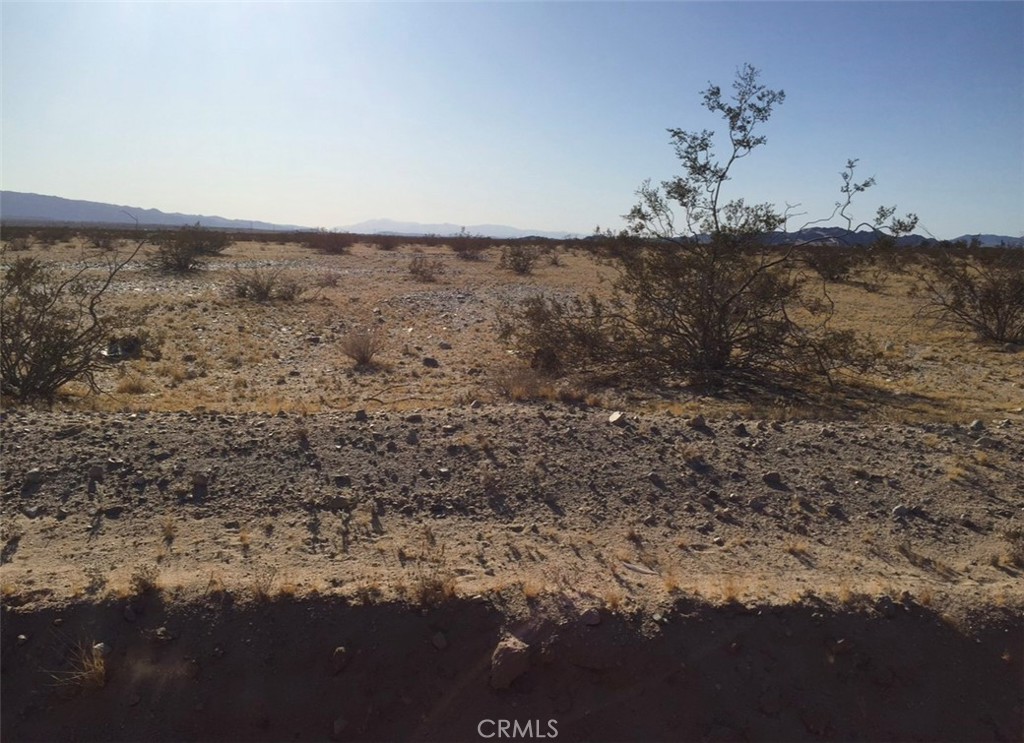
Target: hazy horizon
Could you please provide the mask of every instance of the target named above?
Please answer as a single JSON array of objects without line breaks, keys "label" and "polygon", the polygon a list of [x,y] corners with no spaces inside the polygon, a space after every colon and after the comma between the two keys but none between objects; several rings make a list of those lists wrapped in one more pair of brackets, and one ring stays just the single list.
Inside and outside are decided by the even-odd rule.
[{"label": "hazy horizon", "polygon": [[800,203],[809,220],[830,214],[847,158],[860,158],[858,177],[876,176],[879,185],[860,197],[853,214],[867,221],[881,203],[918,213],[924,230],[942,239],[977,233],[1024,235],[1024,2],[904,3],[431,4],[40,4],[2,3],[2,189],[163,210],[320,227],[349,225],[377,218],[428,223],[491,224],[587,234],[596,226],[617,228],[643,179],[664,180],[678,171],[666,128],[721,130],[721,122],[700,107],[700,93],[710,81],[727,89],[738,67],[748,61],[762,70],[763,83],[786,91],[787,99],[764,129],[768,144],[737,165],[730,195],[757,202]]}]

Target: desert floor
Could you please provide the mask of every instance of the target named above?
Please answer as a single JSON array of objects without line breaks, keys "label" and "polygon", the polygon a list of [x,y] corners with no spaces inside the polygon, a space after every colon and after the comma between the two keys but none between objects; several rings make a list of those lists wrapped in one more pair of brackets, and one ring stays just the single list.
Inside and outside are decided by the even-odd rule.
[{"label": "desert floor", "polygon": [[[100,376],[101,395],[71,385],[54,407],[4,405],[2,420],[2,729],[6,740],[477,740],[498,732],[497,720],[517,721],[519,736],[568,740],[1020,740],[1024,735],[1024,368],[1021,348],[980,344],[960,331],[922,321],[906,276],[864,277],[829,287],[840,324],[871,334],[885,350],[890,371],[833,389],[712,394],[684,386],[610,386],[589,378],[546,379],[533,372],[496,337],[496,318],[514,302],[538,292],[606,291],[610,269],[580,250],[557,249],[525,277],[501,269],[496,248],[477,261],[460,261],[447,248],[357,246],[347,255],[320,255],[300,246],[238,242],[197,274],[173,279],[139,265],[122,272],[105,302],[145,314],[161,353],[111,364]],[[309,289],[296,302],[257,304],[231,297],[232,272],[257,267],[296,279]],[[357,371],[341,349],[347,333],[369,326],[384,340],[374,368]],[[33,250],[69,269],[83,258],[79,245]],[[426,256],[443,270],[434,282],[417,281],[408,270],[414,256]]]}]

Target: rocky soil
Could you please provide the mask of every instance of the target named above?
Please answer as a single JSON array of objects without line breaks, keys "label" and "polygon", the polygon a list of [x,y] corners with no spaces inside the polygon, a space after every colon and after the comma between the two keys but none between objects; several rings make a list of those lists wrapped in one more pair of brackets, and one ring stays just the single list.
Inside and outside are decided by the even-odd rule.
[{"label": "rocky soil", "polygon": [[[8,739],[477,739],[480,719],[558,720],[559,737],[570,740],[865,738],[1019,739],[1021,734],[1021,528],[1024,524],[1024,436],[1018,423],[993,421],[922,425],[715,419],[555,405],[469,404],[448,410],[287,414],[49,412],[18,409],[3,413],[3,725]],[[81,652],[99,644],[105,667],[104,688],[83,690]]]}]

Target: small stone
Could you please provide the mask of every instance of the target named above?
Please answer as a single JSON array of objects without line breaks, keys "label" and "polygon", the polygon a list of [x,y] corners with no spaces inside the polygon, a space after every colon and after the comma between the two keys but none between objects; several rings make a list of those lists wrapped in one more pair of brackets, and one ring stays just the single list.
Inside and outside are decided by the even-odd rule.
[{"label": "small stone", "polygon": [[106,657],[110,654],[111,650],[110,646],[102,642],[98,642],[93,645],[93,652],[100,655],[102,657]]},{"label": "small stone", "polygon": [[985,449],[992,449],[1000,447],[1000,441],[989,436],[982,436],[976,440],[975,447]]},{"label": "small stone", "polygon": [[89,482],[101,482],[104,480],[105,470],[103,466],[99,464],[94,464],[89,468],[88,475]]},{"label": "small stone", "polygon": [[360,409],[355,412],[355,421],[360,422],[364,422],[368,420],[368,415],[365,409]]},{"label": "small stone", "polygon": [[509,637],[498,643],[492,654],[490,682],[493,689],[508,689],[514,681],[529,670],[529,645],[515,637]]},{"label": "small stone", "polygon": [[597,608],[591,607],[584,611],[581,616],[582,623],[587,626],[598,626],[602,620],[600,612]]},{"label": "small stone", "polygon": [[123,612],[124,621],[133,622],[136,620],[136,613],[130,605],[125,605]]},{"label": "small stone", "polygon": [[695,429],[702,429],[707,427],[706,419],[702,414],[698,414],[691,417],[686,421],[686,425]]},{"label": "small stone", "polygon": [[64,622],[63,618],[59,617],[52,619],[52,622],[53,626],[58,627],[63,626]]},{"label": "small stone", "polygon": [[450,343],[443,341],[442,341],[438,344],[438,348],[441,350],[450,350],[452,349],[452,345]]},{"label": "small stone", "polygon": [[39,468],[32,468],[26,473],[24,481],[26,485],[37,485],[43,482],[45,478],[44,472]]},{"label": "small stone", "polygon": [[903,518],[909,514],[910,510],[907,506],[903,504],[899,504],[892,509],[891,514],[892,518],[897,519]]},{"label": "small stone", "polygon": [[438,650],[443,650],[447,648],[448,644],[447,640],[444,634],[440,630],[432,636],[431,640],[434,647]]},{"label": "small stone", "polygon": [[208,486],[210,478],[208,473],[199,471],[201,472],[194,472],[192,476],[192,483],[194,488],[204,488]]},{"label": "small stone", "polygon": [[768,471],[762,475],[763,482],[769,486],[775,488],[782,488],[783,486],[782,474],[777,471]]},{"label": "small stone", "polygon": [[737,436],[748,436],[749,433],[744,423],[741,422],[736,424],[733,428],[733,434]]},{"label": "small stone", "polygon": [[423,415],[416,413],[406,415],[405,422],[416,424],[423,422]]},{"label": "small stone", "polygon": [[662,477],[655,471],[647,472],[646,479],[658,488],[663,487],[665,483]]},{"label": "small stone", "polygon": [[331,662],[332,674],[337,675],[346,668],[349,658],[347,650],[344,646],[337,646],[332,653]]},{"label": "small stone", "polygon": [[415,431],[409,431],[405,438],[406,443],[410,445],[414,445],[418,444],[419,440],[419,434]]},{"label": "small stone", "polygon": [[896,615],[897,609],[896,605],[888,595],[883,595],[876,600],[875,609],[885,617],[891,619]]},{"label": "small stone", "polygon": [[608,417],[608,423],[614,425],[621,427],[626,426],[627,422],[625,413],[621,411],[615,411]]},{"label": "small stone", "polygon": [[333,484],[337,487],[350,487],[352,484],[352,479],[350,475],[346,474],[337,474],[332,478]]},{"label": "small stone", "polygon": [[25,645],[28,641],[29,637],[23,634],[19,634],[16,639],[17,645],[21,646]]},{"label": "small stone", "polygon": [[25,506],[22,508],[22,512],[28,519],[35,519],[40,513],[40,506]]},{"label": "small stone", "polygon": [[423,365],[428,368],[438,368],[440,365],[436,358],[430,357],[424,357],[422,360]]},{"label": "small stone", "polygon": [[968,427],[972,432],[979,432],[985,429],[985,425],[983,421],[976,419],[971,422]]},{"label": "small stone", "polygon": [[318,335],[311,335],[306,337],[306,341],[314,345],[321,343],[321,337]]},{"label": "small stone", "polygon": [[712,539],[712,543],[716,545],[717,546],[724,546],[725,542],[723,538],[719,536],[717,536]]}]

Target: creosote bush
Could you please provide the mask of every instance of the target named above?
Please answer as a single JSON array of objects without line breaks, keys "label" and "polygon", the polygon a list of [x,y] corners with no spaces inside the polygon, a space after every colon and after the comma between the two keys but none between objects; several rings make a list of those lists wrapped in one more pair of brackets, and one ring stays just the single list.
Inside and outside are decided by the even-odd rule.
[{"label": "creosote bush", "polygon": [[[640,201],[624,217],[629,227],[617,236],[609,233],[594,242],[600,253],[617,271],[610,298],[560,299],[545,297],[529,299],[500,319],[499,332],[538,367],[559,372],[591,365],[610,365],[656,378],[681,374],[696,383],[718,385],[734,379],[760,384],[781,376],[789,378],[819,375],[832,381],[834,373],[843,370],[866,371],[878,355],[851,332],[831,329],[833,305],[821,282],[810,282],[795,246],[773,246],[763,237],[782,228],[788,218],[771,204],[749,204],[742,198],[725,202],[721,193],[733,165],[767,140],[756,132],[786,95],[758,83],[758,70],[747,64],[737,73],[731,100],[725,100],[719,87],[711,85],[703,93],[703,105],[728,123],[728,147],[725,162],[717,160],[711,131],[668,130],[684,173],[656,187],[647,180],[637,192]],[[832,215],[844,218],[853,196],[874,184],[871,178],[859,183],[852,179],[857,160],[850,160],[842,174],[841,200]],[[883,207],[869,227],[877,234],[910,232],[916,224],[916,216],[894,219],[895,207]],[[683,213],[678,223],[675,208]]]},{"label": "creosote bush", "polygon": [[152,257],[152,263],[159,270],[170,273],[187,273],[200,269],[206,258],[222,254],[232,243],[232,237],[224,232],[204,228],[197,224],[188,226],[184,226],[174,231],[159,235],[155,240],[156,248]]},{"label": "creosote bush", "polygon": [[444,273],[445,269],[443,260],[437,257],[431,258],[425,255],[419,254],[413,256],[410,261],[409,268],[409,272],[416,280],[429,283],[435,282]]},{"label": "creosote bush", "polygon": [[357,241],[357,237],[349,233],[338,233],[323,231],[301,233],[300,241],[304,246],[326,255],[343,255],[348,253],[350,249]]},{"label": "creosote bush", "polygon": [[120,271],[139,253],[146,241],[140,240],[126,256],[108,255],[103,263],[84,266],[68,274],[63,274],[52,265],[33,257],[18,257],[11,261],[0,279],[0,385],[3,393],[22,401],[35,399],[52,400],[63,385],[73,381],[85,382],[93,392],[98,390],[93,374],[106,364],[102,354],[122,332],[138,330],[141,319],[136,313],[112,312],[102,307],[102,300]]},{"label": "creosote bush", "polygon": [[970,331],[982,340],[1020,344],[1024,344],[1024,248],[988,248],[968,251],[963,249],[937,252],[926,258],[924,267],[917,272],[918,285],[915,292],[926,299],[923,314]]},{"label": "creosote bush", "polygon": [[531,273],[539,257],[539,250],[533,246],[518,244],[513,244],[502,247],[499,265],[502,269],[509,270],[520,275],[527,275]]}]

